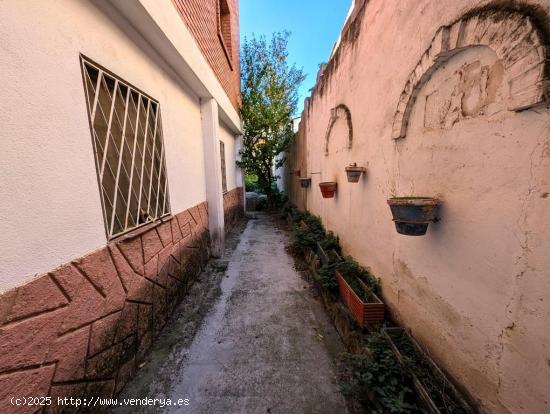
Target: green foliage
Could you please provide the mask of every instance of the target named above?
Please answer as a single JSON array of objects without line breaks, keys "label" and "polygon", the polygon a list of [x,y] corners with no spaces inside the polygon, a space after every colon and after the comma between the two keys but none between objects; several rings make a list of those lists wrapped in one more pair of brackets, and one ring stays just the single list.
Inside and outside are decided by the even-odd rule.
[{"label": "green foliage", "polygon": [[322,225],[320,218],[309,214],[306,214],[302,216],[301,220],[294,223],[294,232],[297,243],[302,249],[308,248],[314,251],[317,249],[317,243],[323,241],[325,237],[325,231]]},{"label": "green foliage", "polygon": [[320,243],[320,244],[324,251],[328,254],[330,254],[331,250],[333,250],[339,254],[341,254],[341,247],[339,242],[339,238],[331,231],[329,231],[325,236],[325,237]]},{"label": "green foliage", "polygon": [[324,288],[328,290],[332,293],[336,293],[338,290],[338,285],[337,280],[335,274],[337,263],[335,262],[331,262],[327,264],[322,266],[318,270],[319,282]]},{"label": "green foliage", "polygon": [[245,188],[247,192],[262,192],[262,190],[258,183],[258,177],[255,175],[251,174],[247,174],[245,177]]},{"label": "green foliage", "polygon": [[342,386],[345,393],[366,405],[369,405],[368,395],[372,395],[379,405],[371,411],[375,413],[423,413],[427,412],[419,405],[413,390],[412,380],[408,370],[399,362],[391,349],[387,338],[381,334],[376,333],[369,336],[367,340],[367,344],[370,354],[348,354],[347,358],[351,371],[351,380]]},{"label": "green foliage", "polygon": [[289,32],[273,33],[269,43],[264,36],[245,38],[241,50],[241,113],[243,121],[243,147],[238,165],[245,170],[247,174],[255,174],[258,179],[257,183],[271,201],[272,193],[272,184],[277,177],[273,175],[273,169],[283,165],[285,157],[276,157],[287,149],[293,136],[292,117],[296,111],[299,95],[297,90],[305,78],[303,71],[288,63],[288,54],[287,49]]},{"label": "green foliage", "polygon": [[337,269],[347,281],[350,286],[360,297],[365,298],[364,291],[356,281],[356,278],[360,279],[372,293],[379,295],[381,290],[380,285],[380,280],[372,275],[368,269],[358,264],[352,257],[348,256],[344,261],[338,264]]},{"label": "green foliage", "polygon": [[411,341],[406,332],[402,330],[389,330],[388,334],[402,355],[406,367],[417,376],[438,408],[443,413],[455,413],[459,414],[468,412],[448,393],[447,379],[434,371],[430,363]]}]

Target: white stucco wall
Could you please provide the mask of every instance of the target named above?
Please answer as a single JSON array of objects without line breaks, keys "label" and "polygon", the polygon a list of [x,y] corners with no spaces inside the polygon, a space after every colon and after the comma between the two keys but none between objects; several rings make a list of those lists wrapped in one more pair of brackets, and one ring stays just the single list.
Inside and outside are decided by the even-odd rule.
[{"label": "white stucco wall", "polygon": [[167,68],[151,47],[122,19],[112,10],[108,17],[87,1],[12,1],[0,2],[0,29],[2,88],[2,100],[0,104],[0,123],[3,127],[0,142],[0,186],[2,190],[0,201],[0,240],[3,261],[0,265],[0,291],[16,286],[25,280],[104,245],[106,241],[79,60],[80,53],[90,58],[159,101],[161,109],[172,212],[179,212],[205,200],[204,177],[199,99],[185,87],[181,79]]},{"label": "white stucco wall", "polygon": [[225,148],[227,190],[229,191],[237,187],[242,186],[241,170],[236,166],[235,160],[238,154],[238,149],[236,137],[224,123],[220,122],[219,127],[219,139],[224,142]]}]

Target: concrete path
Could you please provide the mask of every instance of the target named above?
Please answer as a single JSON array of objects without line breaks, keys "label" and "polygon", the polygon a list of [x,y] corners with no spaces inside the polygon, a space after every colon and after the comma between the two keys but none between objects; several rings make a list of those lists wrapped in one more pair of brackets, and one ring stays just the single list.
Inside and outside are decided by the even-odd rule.
[{"label": "concrete path", "polygon": [[165,412],[203,413],[346,413],[346,403],[339,391],[334,365],[325,343],[336,340],[336,335],[317,302],[312,298],[307,285],[293,267],[293,259],[284,251],[288,241],[288,233],[278,228],[272,217],[259,214],[256,219],[250,220],[228,262],[228,267],[221,284],[221,295],[207,316],[189,348],[184,351],[176,351],[185,362],[169,375],[172,379],[164,397],[174,400],[187,397],[191,404],[185,407],[165,408]]}]

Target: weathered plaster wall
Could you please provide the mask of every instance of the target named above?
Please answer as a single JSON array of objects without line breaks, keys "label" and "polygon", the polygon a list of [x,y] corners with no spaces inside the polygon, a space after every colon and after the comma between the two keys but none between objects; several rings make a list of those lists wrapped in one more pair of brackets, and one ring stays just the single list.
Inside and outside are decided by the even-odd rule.
[{"label": "weathered plaster wall", "polygon": [[[536,59],[517,59],[531,46],[517,45],[523,39],[534,40],[534,31],[548,44],[550,5],[547,1],[529,1],[529,7],[513,6],[517,13],[533,16],[532,26],[524,22],[514,30],[513,21],[500,17],[480,29],[492,39],[488,46],[463,43],[469,47],[449,54],[432,71],[419,68],[416,100],[411,106],[405,136],[396,140],[396,111],[411,77],[440,27],[449,25],[467,14],[478,15],[473,8],[488,3],[469,0],[415,1],[371,0],[349,25],[339,48],[320,79],[304,111],[290,168],[312,177],[312,188],[300,190],[295,176],[290,191],[293,202],[321,216],[326,226],[339,234],[345,250],[382,279],[384,297],[394,313],[466,389],[484,413],[550,413],[550,253],[550,110],[547,103],[522,111],[513,111],[519,100],[548,100],[547,88],[540,85],[544,76]],[[410,237],[397,235],[386,200],[391,196],[419,195],[439,197],[443,202],[440,223],[431,224],[426,237]],[[325,137],[331,116],[331,109],[342,103],[350,109],[354,134],[350,149],[346,116],[337,116],[328,138],[328,156],[325,155]],[[347,183],[344,167],[351,162],[367,167],[367,175],[357,184]],[[338,192],[334,199],[322,199],[318,185],[319,181],[338,181]],[[507,24],[508,37],[495,35],[499,24]],[[538,46],[534,52],[548,60],[548,50]],[[499,10],[512,2],[500,2]],[[524,30],[525,36],[512,36]]]},{"label": "weathered plaster wall", "polygon": [[[4,195],[0,200],[0,242],[3,260],[0,266],[0,291],[14,287],[32,276],[105,245],[106,241],[79,60],[81,52],[158,100],[161,108],[170,196],[172,211],[178,212],[205,200],[203,151],[199,100],[163,62],[152,48],[112,9],[108,17],[90,2],[57,0],[53,1],[0,2],[0,14],[3,23],[0,28],[0,42],[2,46],[1,72],[4,80],[0,118],[3,129],[0,145],[0,185]],[[179,25],[183,25],[174,7],[170,4]]]}]

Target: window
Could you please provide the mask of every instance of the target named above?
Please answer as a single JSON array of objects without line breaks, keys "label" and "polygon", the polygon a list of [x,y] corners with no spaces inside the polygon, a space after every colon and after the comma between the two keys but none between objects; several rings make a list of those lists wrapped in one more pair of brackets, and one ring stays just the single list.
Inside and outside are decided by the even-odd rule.
[{"label": "window", "polygon": [[225,145],[223,141],[220,141],[220,151],[221,167],[222,185],[222,189],[224,193],[227,192],[227,186],[226,171],[225,150]]},{"label": "window", "polygon": [[141,225],[152,222],[170,212],[160,111],[159,103],[140,91],[96,65],[83,58],[81,62],[98,179],[100,189],[106,232],[109,239],[133,229]]},{"label": "window", "polygon": [[231,69],[233,69],[232,58],[232,46],[231,23],[231,17],[230,10],[228,5],[227,0],[218,0],[217,8],[218,36],[222,45],[222,47],[227,58]]}]

